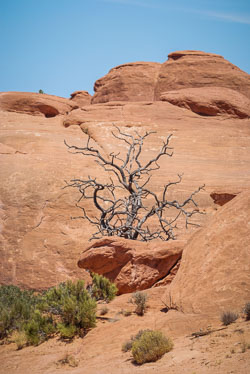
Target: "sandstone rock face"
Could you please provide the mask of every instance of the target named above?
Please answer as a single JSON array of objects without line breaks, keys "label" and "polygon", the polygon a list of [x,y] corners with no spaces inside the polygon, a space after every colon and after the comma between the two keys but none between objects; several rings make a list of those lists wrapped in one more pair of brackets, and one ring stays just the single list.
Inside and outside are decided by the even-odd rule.
[{"label": "sandstone rock face", "polygon": [[117,237],[105,237],[95,242],[84,250],[78,263],[79,267],[104,275],[112,281],[116,283],[120,294],[132,292],[149,288],[159,280],[166,277],[170,271],[176,264],[181,257],[183,247],[185,242],[179,241],[163,242],[159,241],[153,242],[143,242],[128,240]]},{"label": "sandstone rock face", "polygon": [[135,62],[137,63],[131,63],[118,66],[110,70],[108,74],[102,78],[96,81],[94,87],[95,93],[92,100],[92,104],[114,101],[147,101],[145,100],[154,101],[154,89],[160,67],[160,63]]},{"label": "sandstone rock face", "polygon": [[[142,161],[152,159],[161,147],[163,139],[172,134],[171,143],[174,153],[172,158],[166,157],[160,161],[160,169],[154,172],[149,187],[159,194],[166,183],[177,180],[177,174],[184,173],[182,183],[174,188],[169,189],[169,199],[176,199],[182,201],[199,186],[205,184],[205,189],[197,197],[200,211],[208,214],[194,217],[195,222],[202,225],[212,215],[231,197],[250,189],[249,167],[250,163],[249,118],[228,117],[227,113],[221,113],[217,116],[201,116],[191,111],[163,101],[149,101],[131,102],[119,101],[88,105],[71,110],[75,101],[53,97],[53,109],[58,102],[57,112],[61,114],[48,119],[38,110],[35,103],[33,108],[29,98],[27,107],[24,103],[18,106],[16,100],[18,93],[1,93],[0,98],[0,197],[0,256],[1,260],[0,283],[15,284],[32,288],[46,288],[66,279],[87,278],[87,274],[77,267],[77,262],[91,235],[96,230],[88,222],[71,218],[83,214],[75,205],[80,195],[72,188],[63,189],[65,182],[75,178],[83,178],[87,175],[105,180],[110,176],[91,159],[80,155],[72,155],[64,145],[64,140],[71,145],[85,145],[89,135],[91,144],[107,155],[114,152],[124,155],[127,147],[112,138],[113,124],[119,126],[122,131],[132,134],[152,131],[156,132],[147,138],[142,156]],[[177,239],[189,239],[195,228],[186,229],[183,221],[178,223]],[[92,218],[97,213],[88,200],[83,203]],[[29,94],[35,101],[51,97],[47,95]],[[61,110],[58,103],[67,103]],[[19,93],[21,98],[27,94]]]},{"label": "sandstone rock face", "polygon": [[217,87],[222,87],[234,90],[246,96],[250,99],[250,76],[228,61],[221,56],[209,53],[194,51],[179,51],[170,54],[168,60],[162,64],[155,90],[155,100],[160,100],[161,95],[166,92],[179,90],[184,88]]},{"label": "sandstone rock face", "polygon": [[236,311],[240,312],[242,308],[249,299],[250,293],[250,259],[249,255],[250,247],[250,227],[249,223],[250,211],[250,193],[247,191],[240,194],[221,208],[215,215],[210,218],[205,226],[191,238],[184,250],[180,268],[175,278],[168,288],[166,295],[166,299],[170,307],[176,308],[185,313],[219,314],[224,310]]},{"label": "sandstone rock face", "polygon": [[0,110],[8,111],[11,112],[26,113],[34,115],[43,115],[48,118],[53,117],[59,114],[65,114],[69,112],[78,106],[76,104],[67,99],[45,94],[22,92],[2,92],[0,95]]},{"label": "sandstone rock face", "polygon": [[162,94],[159,98],[163,101],[166,101],[174,105],[188,109],[198,114],[208,116],[215,116],[219,114],[226,114],[233,117],[244,118],[250,118],[250,100],[246,96],[241,94],[238,92],[231,89],[220,87],[204,87],[202,88],[190,88],[180,89],[176,91],[170,91]]},{"label": "sandstone rock face", "polygon": [[71,96],[70,100],[76,104],[77,106],[81,107],[87,105],[88,105],[92,102],[91,101],[92,96],[86,91],[76,91],[72,93]]}]

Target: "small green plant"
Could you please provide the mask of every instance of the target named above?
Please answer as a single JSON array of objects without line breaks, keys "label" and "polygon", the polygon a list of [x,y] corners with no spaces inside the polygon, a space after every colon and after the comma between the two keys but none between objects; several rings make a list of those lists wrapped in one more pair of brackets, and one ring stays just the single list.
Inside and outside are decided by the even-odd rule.
[{"label": "small green plant", "polygon": [[41,88],[39,91],[39,94],[44,94],[44,92]]},{"label": "small green plant", "polygon": [[69,365],[71,367],[77,367],[79,363],[78,362],[72,354],[70,354],[66,353],[64,357],[60,360],[59,359],[58,363],[64,365]]},{"label": "small green plant", "polygon": [[133,293],[130,301],[131,301],[132,304],[136,305],[135,313],[138,315],[143,316],[146,310],[147,306],[146,304],[148,299],[148,295],[147,294],[140,291],[136,291],[138,292]]},{"label": "small green plant", "polygon": [[123,310],[122,309],[121,314],[126,317],[131,316],[132,312],[129,310]]},{"label": "small green plant", "polygon": [[61,338],[65,340],[72,340],[76,334],[77,333],[77,329],[76,326],[72,325],[66,325],[62,323],[58,323],[57,326],[58,329],[60,333]]},{"label": "small green plant", "polygon": [[246,317],[246,320],[249,321],[250,319],[250,302],[247,302],[244,307],[243,311]]},{"label": "small green plant", "polygon": [[226,311],[221,314],[221,322],[226,326],[234,322],[238,319],[238,314],[235,313],[230,311]]},{"label": "small green plant", "polygon": [[100,315],[102,315],[102,316],[107,314],[108,313],[108,309],[106,306],[104,307],[100,310]]},{"label": "small green plant", "polygon": [[132,354],[134,359],[137,364],[142,364],[148,362],[152,362],[156,361],[161,358],[164,354],[168,352],[173,348],[173,344],[171,340],[163,335],[161,331],[144,331],[139,338],[134,341],[132,345]]},{"label": "small green plant", "polygon": [[104,300],[107,302],[109,302],[114,299],[118,291],[118,290],[115,284],[111,282],[105,277],[101,275],[95,273],[91,273],[92,281],[91,291],[91,295],[97,300]]}]

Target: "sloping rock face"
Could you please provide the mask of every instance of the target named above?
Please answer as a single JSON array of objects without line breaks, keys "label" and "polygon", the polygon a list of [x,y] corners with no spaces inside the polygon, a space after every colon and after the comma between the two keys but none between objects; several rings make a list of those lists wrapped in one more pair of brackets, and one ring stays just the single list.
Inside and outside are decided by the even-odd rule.
[{"label": "sloping rock face", "polygon": [[91,103],[91,100],[92,96],[87,92],[89,91],[76,91],[72,93],[71,96],[70,100],[76,104],[77,106],[82,107]]},{"label": "sloping rock face", "polygon": [[159,75],[155,89],[155,100],[160,100],[161,95],[166,92],[183,89],[183,88],[220,87],[228,88],[237,91],[250,99],[250,75],[244,72],[221,56],[209,53],[194,51],[179,51],[169,54],[169,59],[161,65]]},{"label": "sloping rock face", "polygon": [[167,290],[166,297],[167,302],[170,307],[175,308],[185,313],[220,314],[222,310],[236,311],[240,312],[242,308],[249,299],[250,295],[250,227],[249,223],[250,211],[250,192],[248,191],[240,194],[221,208],[214,216],[210,218],[205,226],[191,238],[184,250],[180,268],[175,278]]},{"label": "sloping rock face", "polygon": [[179,241],[163,242],[159,241],[153,242],[142,242],[124,239],[117,237],[105,237],[95,242],[84,250],[78,263],[79,267],[101,274],[105,276],[117,285],[120,294],[133,292],[137,290],[143,290],[149,288],[162,278],[165,278],[180,259],[185,242]]},{"label": "sloping rock face", "polygon": [[159,63],[136,62],[136,63],[123,64],[112,69],[110,71],[106,76],[96,81],[94,87],[95,93],[92,100],[92,104],[114,101],[154,101],[154,89],[160,67]]},{"label": "sloping rock face", "polygon": [[174,105],[188,109],[198,114],[208,116],[215,116],[221,114],[226,114],[233,117],[244,118],[250,118],[250,100],[245,96],[234,90],[221,87],[206,87],[206,89],[202,88],[190,88],[180,89],[176,91],[170,91],[162,94],[159,98],[163,101],[166,101]]},{"label": "sloping rock face", "polygon": [[0,95],[0,110],[13,112],[24,113],[35,115],[43,115],[48,118],[54,117],[60,114],[66,114],[79,106],[67,99],[45,94],[34,93],[18,92],[2,92]]}]

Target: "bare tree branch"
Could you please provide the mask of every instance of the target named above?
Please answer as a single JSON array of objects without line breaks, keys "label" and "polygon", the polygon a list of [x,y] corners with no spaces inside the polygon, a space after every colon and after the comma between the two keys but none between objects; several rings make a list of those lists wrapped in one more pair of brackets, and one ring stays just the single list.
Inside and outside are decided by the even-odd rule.
[{"label": "bare tree branch", "polygon": [[[96,163],[103,168],[105,172],[113,174],[115,181],[109,176],[109,183],[101,182],[89,176],[85,179],[72,179],[65,187],[77,188],[81,194],[76,205],[84,212],[82,217],[97,228],[91,239],[97,239],[103,236],[111,236],[116,235],[134,240],[148,241],[155,239],[167,240],[176,238],[175,233],[178,219],[183,215],[186,227],[198,224],[190,220],[196,214],[202,214],[197,207],[194,197],[205,187],[203,185],[193,192],[182,202],[175,200],[168,200],[167,195],[170,187],[181,183],[183,177],[179,173],[177,181],[167,183],[163,188],[162,194],[153,192],[146,187],[150,181],[152,171],[160,169],[158,162],[163,156],[172,157],[173,151],[169,144],[172,134],[167,137],[158,153],[150,160],[143,164],[141,158],[144,140],[154,132],[146,132],[143,136],[136,132],[134,136],[123,132],[115,125],[116,132],[112,131],[114,138],[125,143],[127,151],[124,157],[117,153],[111,152],[108,157],[101,154],[99,150],[91,146],[89,136],[85,147],[79,147],[65,143],[71,153],[94,157]],[[91,199],[97,211],[99,211],[99,216],[92,219],[83,207],[78,204],[85,199]],[[167,217],[168,209],[175,210],[176,214]],[[158,222],[158,226],[155,230],[155,222]]]}]

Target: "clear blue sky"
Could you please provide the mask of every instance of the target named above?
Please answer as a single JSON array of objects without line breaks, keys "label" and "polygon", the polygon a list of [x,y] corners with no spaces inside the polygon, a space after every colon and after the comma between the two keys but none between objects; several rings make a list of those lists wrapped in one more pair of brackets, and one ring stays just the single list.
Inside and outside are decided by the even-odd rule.
[{"label": "clear blue sky", "polygon": [[39,88],[50,94],[67,97],[75,90],[87,90],[92,94],[95,80],[103,76],[113,67],[123,63],[137,61],[149,61],[164,62],[170,52],[187,49],[198,50],[220,54],[246,72],[250,73],[250,0],[0,0],[0,91],[25,91],[38,92]]}]

